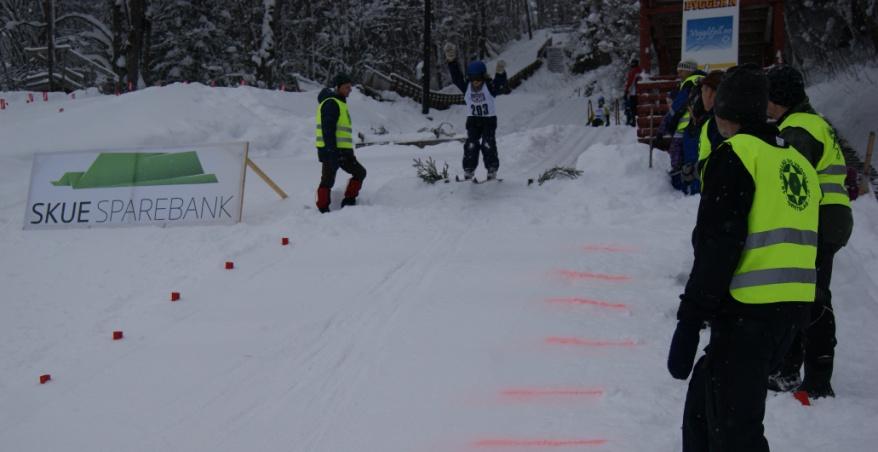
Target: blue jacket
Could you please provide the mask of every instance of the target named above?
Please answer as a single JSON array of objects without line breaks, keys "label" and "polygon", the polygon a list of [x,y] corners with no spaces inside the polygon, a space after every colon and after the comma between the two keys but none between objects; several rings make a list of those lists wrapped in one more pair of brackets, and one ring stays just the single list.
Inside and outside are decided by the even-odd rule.
[{"label": "blue jacket", "polygon": [[[691,89],[696,85],[691,82],[688,83],[684,82],[675,96],[672,102],[670,109],[667,114],[668,118],[664,132],[667,134],[672,135],[676,132],[677,126],[680,120],[687,110]],[[698,70],[691,75],[706,75],[703,71]]]}]

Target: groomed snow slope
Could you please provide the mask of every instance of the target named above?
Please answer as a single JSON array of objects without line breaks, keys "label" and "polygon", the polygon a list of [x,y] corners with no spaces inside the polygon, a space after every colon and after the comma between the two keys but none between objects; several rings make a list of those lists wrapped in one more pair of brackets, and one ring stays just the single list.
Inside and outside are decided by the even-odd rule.
[{"label": "groomed snow slope", "polygon": [[[459,173],[461,145],[457,142],[428,148],[373,146],[357,151],[369,172],[359,205],[320,216],[311,206],[320,171],[311,142],[316,92],[287,93],[181,84],[119,96],[82,96],[24,105],[22,93],[4,94],[13,103],[0,117],[0,288],[0,449],[14,451],[369,451],[560,450],[642,451],[677,450],[685,384],[670,378],[664,364],[679,294],[691,264],[690,234],[698,201],[672,192],[666,181],[667,158],[657,154],[655,169],[647,169],[647,149],[627,127],[583,128],[584,101],[569,94],[584,82],[542,72],[513,95],[498,99],[502,182],[480,185],[461,183],[426,185],[415,177],[411,159],[430,156]],[[43,151],[171,145],[250,140],[253,159],[291,195],[282,202],[252,173],[247,178],[244,221],[235,227],[145,228],[24,232],[22,227],[32,153]],[[874,270],[878,261],[878,205],[867,197],[854,203],[856,227],[850,244],[837,257],[833,284],[839,329],[835,400],[819,400],[806,409],[788,395],[768,398],[767,435],[775,451],[872,450],[878,436],[869,423],[878,416],[878,397],[874,390],[878,282]],[[379,103],[356,93],[349,102],[356,129],[381,126],[400,134],[448,120],[463,131],[463,110],[456,108],[423,118],[414,102]],[[526,180],[555,165],[573,165],[585,172],[580,179],[527,186]],[[340,175],[333,197],[338,202],[346,178]],[[53,381],[40,386],[37,376],[51,372]],[[182,292],[181,302],[167,301],[171,290]],[[124,330],[123,341],[111,341],[113,330]],[[291,247],[279,246],[282,236],[291,237]],[[236,262],[233,272],[221,267],[228,260]]]}]

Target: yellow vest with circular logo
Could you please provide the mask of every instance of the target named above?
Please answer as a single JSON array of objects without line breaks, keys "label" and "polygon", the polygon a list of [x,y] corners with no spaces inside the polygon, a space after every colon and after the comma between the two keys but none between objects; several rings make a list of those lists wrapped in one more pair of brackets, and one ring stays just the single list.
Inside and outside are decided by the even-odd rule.
[{"label": "yellow vest with circular logo", "polygon": [[[685,112],[681,117],[676,128],[676,132],[682,133],[683,130],[687,127],[690,122],[691,116],[687,108]],[[687,82],[692,82],[692,86],[689,90],[697,88],[697,82],[702,79],[705,75],[693,75],[686,78],[680,85],[681,91],[683,87]],[[688,107],[688,100],[687,105]]]},{"label": "yellow vest with circular logo", "polygon": [[324,103],[330,101],[335,101],[339,108],[339,117],[336,125],[335,140],[337,149],[354,149],[352,134],[352,125],[347,104],[335,98],[331,97],[318,104],[316,119],[316,145],[319,149],[325,147],[325,143],[323,139],[322,122],[321,110]]},{"label": "yellow vest with circular logo", "polygon": [[743,251],[730,285],[730,293],[737,301],[747,304],[762,304],[780,302],[813,302],[815,298],[817,234],[821,193],[816,172],[804,157],[791,147],[783,148],[770,145],[752,135],[738,134],[726,140],[752,177],[755,187],[754,199],[748,217],[748,234]]},{"label": "yellow vest with circular logo", "polygon": [[823,154],[816,168],[823,195],[821,205],[838,204],[850,207],[850,200],[848,192],[844,184],[847,173],[847,166],[839,144],[832,127],[819,115],[808,113],[792,113],[779,125],[780,131],[790,127],[798,127],[804,129],[823,145]]}]

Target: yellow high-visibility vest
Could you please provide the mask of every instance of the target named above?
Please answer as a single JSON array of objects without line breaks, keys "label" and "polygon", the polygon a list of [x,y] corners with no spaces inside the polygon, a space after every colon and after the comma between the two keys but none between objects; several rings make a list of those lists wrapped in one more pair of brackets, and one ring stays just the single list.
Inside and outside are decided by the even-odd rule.
[{"label": "yellow high-visibility vest", "polygon": [[737,301],[747,304],[760,304],[780,302],[814,302],[816,286],[816,270],[815,265],[818,237],[818,222],[821,193],[817,174],[808,161],[792,147],[783,148],[770,145],[752,135],[738,134],[726,140],[740,159],[754,181],[755,193],[748,219],[748,233],[743,251],[730,285],[730,293]]},{"label": "yellow high-visibility vest", "polygon": [[[687,108],[686,110],[679,120],[676,130],[676,132],[681,133],[687,127],[690,122],[691,116]],[[688,82],[692,81],[692,88],[690,89],[695,89],[697,86],[697,82],[704,78],[704,75],[697,74],[687,77],[680,85],[680,90]]]},{"label": "yellow high-visibility vest", "polygon": [[316,147],[321,148],[325,147],[325,143],[323,138],[322,123],[322,117],[321,112],[323,104],[328,101],[335,101],[339,108],[339,116],[336,125],[335,139],[337,149],[354,149],[351,120],[347,104],[333,97],[326,99],[318,105],[316,116]]},{"label": "yellow high-visibility vest", "polygon": [[821,205],[836,204],[850,207],[850,200],[848,192],[844,184],[847,173],[847,166],[839,144],[832,127],[821,116],[810,113],[792,113],[779,125],[779,129],[783,130],[789,127],[798,127],[806,130],[809,134],[823,145],[823,154],[815,169],[816,169],[823,194]]},{"label": "yellow high-visibility vest", "polygon": [[708,129],[711,122],[716,120],[711,116],[708,120],[703,123],[701,128],[698,145],[698,176],[701,181],[703,186],[704,173],[706,168],[707,160],[712,151],[712,145],[709,138]]}]

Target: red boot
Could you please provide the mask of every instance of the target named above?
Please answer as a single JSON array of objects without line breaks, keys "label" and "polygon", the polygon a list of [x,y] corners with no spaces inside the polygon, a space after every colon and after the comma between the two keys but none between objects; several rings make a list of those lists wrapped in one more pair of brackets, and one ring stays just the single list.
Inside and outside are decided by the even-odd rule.
[{"label": "red boot", "polygon": [[344,194],[344,198],[342,202],[342,206],[349,206],[356,205],[356,199],[359,193],[360,189],[362,185],[362,181],[357,179],[351,178],[348,183],[346,190]]},{"label": "red boot", "polygon": [[318,209],[321,213],[325,213],[330,211],[330,199],[331,189],[327,187],[318,187],[317,191],[316,200],[316,205]]}]

